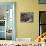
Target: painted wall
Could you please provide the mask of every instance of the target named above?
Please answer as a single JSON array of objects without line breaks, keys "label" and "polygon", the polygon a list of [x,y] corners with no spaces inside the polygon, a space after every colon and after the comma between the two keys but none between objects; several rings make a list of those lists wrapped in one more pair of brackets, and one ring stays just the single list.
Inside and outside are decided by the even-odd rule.
[{"label": "painted wall", "polygon": [[[19,38],[36,38],[38,36],[39,30],[39,9],[38,0],[2,0],[4,1],[0,1],[1,2],[16,2],[16,37]],[[23,12],[33,12],[34,13],[33,16],[33,22],[31,23],[21,23],[20,20],[20,13]],[[41,8],[41,7],[40,6],[40,8]]]}]

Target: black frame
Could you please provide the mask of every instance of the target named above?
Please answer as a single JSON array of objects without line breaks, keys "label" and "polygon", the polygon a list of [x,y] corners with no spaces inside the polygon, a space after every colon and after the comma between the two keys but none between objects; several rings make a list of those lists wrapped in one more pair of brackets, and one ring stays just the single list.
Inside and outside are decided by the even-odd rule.
[{"label": "black frame", "polygon": [[[21,12],[20,17],[20,22],[25,23],[29,23],[33,22],[33,12]],[[27,22],[30,18],[31,20],[32,21]],[[29,18],[28,16],[29,14],[30,16]],[[25,17],[26,15],[26,18],[23,17]]]}]

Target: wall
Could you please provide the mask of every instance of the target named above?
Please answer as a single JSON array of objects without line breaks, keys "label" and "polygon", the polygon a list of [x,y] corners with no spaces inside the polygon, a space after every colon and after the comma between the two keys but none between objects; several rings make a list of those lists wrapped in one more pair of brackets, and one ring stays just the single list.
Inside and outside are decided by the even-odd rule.
[{"label": "wall", "polygon": [[[26,38],[24,37],[29,38],[34,38],[38,36],[39,27],[38,23],[39,24],[38,20],[39,22],[38,16],[39,18],[38,13],[38,9],[39,11],[38,4],[37,0],[36,1],[34,0],[20,0],[22,1],[18,1],[18,5],[17,8],[18,6],[17,13],[18,11],[17,16],[17,37],[22,38]],[[27,11],[35,13],[33,14],[34,20],[33,18],[33,23],[21,23],[20,20],[20,13],[23,12],[29,12]],[[16,1],[16,3],[17,3],[17,2]],[[18,25],[18,23],[19,23],[19,24]]]},{"label": "wall", "polygon": [[40,11],[46,11],[46,4],[41,4],[39,5]]},{"label": "wall", "polygon": [[[22,38],[26,38],[24,37],[29,38],[36,38],[38,36],[39,30],[39,10],[38,1],[36,0],[20,0],[22,1],[18,1],[18,5],[17,8],[18,6],[17,13],[18,11],[17,16],[17,37]],[[20,20],[20,13],[23,12],[29,12],[27,11],[35,13],[33,15],[34,19],[33,17],[33,23],[21,23]],[[16,3],[17,3],[17,2],[16,1]],[[18,23],[19,23],[19,24],[18,25]]]},{"label": "wall", "polygon": [[[39,11],[38,0],[2,0],[4,1],[0,1],[1,2],[16,2],[16,37],[19,38],[26,38],[24,37],[29,38],[36,38],[38,36],[39,30]],[[33,12],[34,13],[33,15],[34,19],[33,17],[33,22],[31,23],[21,23],[20,20],[20,13],[23,12]]]}]

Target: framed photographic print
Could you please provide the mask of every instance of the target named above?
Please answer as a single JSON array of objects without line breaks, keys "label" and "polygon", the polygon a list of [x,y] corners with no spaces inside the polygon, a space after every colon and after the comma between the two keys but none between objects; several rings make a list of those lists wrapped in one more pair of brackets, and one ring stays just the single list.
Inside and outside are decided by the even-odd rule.
[{"label": "framed photographic print", "polygon": [[33,22],[33,12],[23,12],[22,14],[21,12],[20,21],[23,22],[29,23]]},{"label": "framed photographic print", "polygon": [[40,4],[46,4],[46,0],[38,0]]}]

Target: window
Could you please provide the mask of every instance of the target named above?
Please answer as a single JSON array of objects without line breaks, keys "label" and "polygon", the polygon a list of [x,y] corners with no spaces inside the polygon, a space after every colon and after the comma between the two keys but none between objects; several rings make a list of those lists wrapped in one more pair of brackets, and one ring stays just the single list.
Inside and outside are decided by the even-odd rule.
[{"label": "window", "polygon": [[39,35],[45,32],[46,32],[46,11],[40,11],[39,14],[39,28],[40,26],[39,30],[40,28]]},{"label": "window", "polygon": [[42,4],[46,4],[46,0],[39,0],[39,3]]}]

